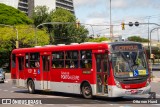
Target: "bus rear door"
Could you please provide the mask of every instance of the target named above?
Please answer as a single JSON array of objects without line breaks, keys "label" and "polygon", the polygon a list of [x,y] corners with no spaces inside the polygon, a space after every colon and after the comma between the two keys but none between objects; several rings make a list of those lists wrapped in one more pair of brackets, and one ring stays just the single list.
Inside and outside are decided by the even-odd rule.
[{"label": "bus rear door", "polygon": [[17,62],[16,66],[17,64],[16,70],[17,68],[16,72],[17,70],[18,79],[17,77],[18,81],[18,84],[16,85],[20,86],[25,87],[25,82],[24,78],[25,80],[24,71],[24,55],[20,54],[18,56],[17,54],[16,61],[17,59],[16,63]]},{"label": "bus rear door", "polygon": [[42,64],[41,69],[42,73],[41,77],[42,76],[41,78],[42,82],[41,85],[42,83],[42,88],[43,90],[50,89],[50,78],[49,74],[50,76],[49,70],[50,72],[50,54],[46,53],[46,54],[41,55],[41,62],[42,60],[41,66]]},{"label": "bus rear door", "polygon": [[108,78],[107,72],[108,68],[107,70],[108,66],[108,62],[107,64],[108,60],[107,62],[108,58],[107,60],[107,54],[96,54],[96,58],[95,56],[96,60],[96,72],[97,84],[96,82],[97,90],[97,94],[108,94],[108,88],[107,79],[108,79],[107,76]]}]

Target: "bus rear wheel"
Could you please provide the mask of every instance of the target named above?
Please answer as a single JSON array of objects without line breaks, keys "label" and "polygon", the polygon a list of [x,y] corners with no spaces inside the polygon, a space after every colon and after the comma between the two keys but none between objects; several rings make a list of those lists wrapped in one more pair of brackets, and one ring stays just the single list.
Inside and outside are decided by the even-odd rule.
[{"label": "bus rear wheel", "polygon": [[33,81],[31,80],[29,80],[27,84],[28,90],[30,94],[36,93],[35,92],[35,86]]},{"label": "bus rear wheel", "polygon": [[87,83],[84,83],[82,87],[82,94],[84,98],[92,98],[92,90],[91,86]]}]

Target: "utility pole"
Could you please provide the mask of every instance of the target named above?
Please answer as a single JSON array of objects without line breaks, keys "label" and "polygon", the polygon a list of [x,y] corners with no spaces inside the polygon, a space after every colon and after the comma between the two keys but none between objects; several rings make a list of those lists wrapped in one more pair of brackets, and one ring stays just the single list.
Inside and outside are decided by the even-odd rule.
[{"label": "utility pole", "polygon": [[150,36],[149,31],[149,23],[150,15],[148,18],[148,49],[149,47],[149,34]]},{"label": "utility pole", "polygon": [[159,29],[157,29],[157,30],[158,42],[159,44]]},{"label": "utility pole", "polygon": [[111,43],[113,40],[113,28],[112,23],[111,10],[111,0],[110,1],[110,31]]}]

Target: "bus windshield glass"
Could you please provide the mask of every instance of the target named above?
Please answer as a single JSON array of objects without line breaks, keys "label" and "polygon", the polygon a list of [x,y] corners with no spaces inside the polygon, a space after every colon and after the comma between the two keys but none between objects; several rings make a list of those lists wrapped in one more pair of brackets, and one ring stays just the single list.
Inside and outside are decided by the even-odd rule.
[{"label": "bus windshield glass", "polygon": [[112,62],[112,66],[114,71],[114,75],[117,77],[132,77],[143,76],[147,76],[148,74],[148,68],[146,58],[146,56],[143,50],[141,49],[142,50],[132,51],[117,51],[111,54]]}]

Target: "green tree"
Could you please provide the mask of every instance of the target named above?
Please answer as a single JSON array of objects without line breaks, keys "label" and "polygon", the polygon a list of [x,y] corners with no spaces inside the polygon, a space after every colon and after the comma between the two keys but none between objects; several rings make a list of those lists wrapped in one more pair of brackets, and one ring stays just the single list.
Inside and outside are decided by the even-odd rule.
[{"label": "green tree", "polygon": [[38,6],[34,9],[33,13],[32,18],[34,22],[35,27],[36,26],[42,23],[46,22],[50,22],[51,20],[51,16],[52,12],[49,12],[49,8],[45,6]]},{"label": "green tree", "polygon": [[53,39],[54,37],[54,41],[51,43],[57,44],[61,43],[68,44],[74,42],[84,42],[87,37],[88,33],[88,31],[89,30],[85,29],[85,26],[79,25],[79,28],[76,28],[76,17],[70,12],[64,9],[60,8],[59,8],[54,12],[52,12],[51,17],[51,21],[54,22],[62,22],[62,23],[66,22],[70,22],[70,24],[64,24],[54,25],[52,29],[53,29],[52,32],[53,32],[51,36],[52,36]]},{"label": "green tree", "polygon": [[129,42],[130,41],[141,42],[149,42],[149,40],[144,38],[142,38],[139,36],[130,36],[132,37],[128,37]]},{"label": "green tree", "polygon": [[31,24],[32,22],[32,20],[27,17],[25,13],[21,12],[21,11],[10,6],[8,6],[4,4],[1,4],[0,2],[0,24],[14,25],[21,24]]},{"label": "green tree", "polygon": [[[20,48],[27,47],[31,47],[35,46],[35,44],[36,38],[37,38],[37,41],[38,45],[45,45],[49,43],[49,38],[47,32],[46,34],[46,30],[37,30],[36,35],[35,35],[35,28],[34,28],[30,25],[19,25],[15,26],[18,31],[18,35],[19,45]],[[17,39],[17,35],[15,29],[8,27],[0,27],[0,40],[1,46],[0,44],[0,49],[5,50],[3,49],[8,50],[10,51],[15,48],[15,42]],[[36,37],[34,36],[36,36],[38,37]]]},{"label": "green tree", "polygon": [[109,41],[109,39],[105,37],[101,37],[99,38],[89,38],[85,41],[90,42],[100,42],[105,41]]},{"label": "green tree", "polygon": [[[30,25],[19,25],[15,26],[18,31],[18,35],[19,45],[20,48],[26,48],[35,46],[35,43],[37,37],[37,45],[45,45],[49,44],[49,37],[45,29],[37,30],[36,35],[35,34],[35,28],[34,28]],[[17,35],[15,29],[14,29],[10,27],[0,27],[0,44],[1,42],[0,49],[0,68],[3,64],[8,63],[9,63],[10,54],[13,49],[15,49],[16,45],[15,46],[16,42],[15,42],[17,39]]]}]

